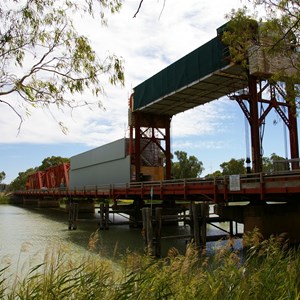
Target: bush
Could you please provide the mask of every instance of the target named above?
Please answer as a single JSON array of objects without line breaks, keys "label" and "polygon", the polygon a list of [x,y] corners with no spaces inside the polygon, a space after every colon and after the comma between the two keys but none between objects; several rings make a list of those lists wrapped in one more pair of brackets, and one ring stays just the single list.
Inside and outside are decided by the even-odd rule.
[{"label": "bush", "polygon": [[9,197],[3,193],[0,193],[0,204],[8,204],[9,202]]}]

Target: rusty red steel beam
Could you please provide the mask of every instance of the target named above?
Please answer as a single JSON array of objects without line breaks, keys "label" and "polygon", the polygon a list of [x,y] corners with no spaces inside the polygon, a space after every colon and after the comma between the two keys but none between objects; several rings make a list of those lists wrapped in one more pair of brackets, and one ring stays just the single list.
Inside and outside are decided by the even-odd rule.
[{"label": "rusty red steel beam", "polygon": [[104,187],[84,187],[71,190],[67,189],[29,190],[15,192],[16,195],[27,197],[39,197],[43,198],[52,197],[95,198],[128,199],[137,196],[143,199],[150,199],[150,195],[152,194],[153,199],[167,199],[168,197],[178,197],[178,200],[183,200],[190,201],[191,197],[199,196],[202,200],[204,196],[214,202],[230,201],[230,196],[234,196],[238,195],[242,196],[247,195],[253,196],[257,195],[259,199],[263,200],[273,195],[279,194],[287,196],[300,194],[300,172],[290,172],[285,174],[268,175],[258,174],[247,176],[241,176],[240,181],[240,190],[236,191],[231,191],[229,187],[229,182],[228,177],[217,178],[208,180],[200,179],[171,180],[159,182],[144,182],[122,185],[108,185]]}]

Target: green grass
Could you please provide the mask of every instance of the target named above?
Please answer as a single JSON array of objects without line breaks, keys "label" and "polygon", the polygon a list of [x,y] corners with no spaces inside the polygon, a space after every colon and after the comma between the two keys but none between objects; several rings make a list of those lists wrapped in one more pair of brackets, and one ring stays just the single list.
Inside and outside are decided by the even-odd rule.
[{"label": "green grass", "polygon": [[272,238],[263,242],[258,232],[253,232],[244,239],[248,250],[242,259],[240,254],[232,250],[230,241],[227,246],[216,249],[214,255],[207,255],[204,250],[200,253],[191,244],[184,255],[180,255],[176,249],[170,249],[167,257],[159,260],[134,253],[128,253],[116,264],[102,258],[94,252],[97,236],[93,236],[94,241],[89,242],[90,251],[86,254],[80,256],[61,248],[48,250],[45,254],[43,262],[30,267],[27,272],[15,275],[9,275],[9,266],[3,266],[0,272],[0,299],[107,299],[111,300],[134,299],[177,299],[181,300],[194,299],[242,299],[300,299],[300,252],[296,250],[288,250],[284,245],[281,238]]}]

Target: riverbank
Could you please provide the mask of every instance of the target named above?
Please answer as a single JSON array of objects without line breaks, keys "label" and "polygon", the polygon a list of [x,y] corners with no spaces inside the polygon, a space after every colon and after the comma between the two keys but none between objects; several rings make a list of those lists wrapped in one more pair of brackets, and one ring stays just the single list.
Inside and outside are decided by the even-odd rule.
[{"label": "riverbank", "polygon": [[8,277],[9,265],[3,266],[0,272],[0,299],[9,299],[119,299],[174,299],[178,300],[195,299],[299,299],[300,291],[299,269],[300,265],[300,252],[296,250],[286,250],[280,238],[272,238],[263,242],[258,232],[252,232],[245,240],[248,244],[249,253],[242,258],[237,252],[232,250],[230,241],[226,246],[217,249],[214,255],[208,255],[203,251],[199,252],[191,244],[184,255],[180,255],[175,248],[170,249],[167,257],[159,260],[132,252],[127,253],[118,262],[117,266],[110,261],[102,258],[94,252],[98,241],[97,234],[89,240],[89,253],[79,256],[60,247],[47,250],[41,263],[32,264],[28,269],[13,277]]},{"label": "riverbank", "polygon": [[9,204],[10,201],[9,198],[5,193],[1,192],[0,195],[0,204]]}]

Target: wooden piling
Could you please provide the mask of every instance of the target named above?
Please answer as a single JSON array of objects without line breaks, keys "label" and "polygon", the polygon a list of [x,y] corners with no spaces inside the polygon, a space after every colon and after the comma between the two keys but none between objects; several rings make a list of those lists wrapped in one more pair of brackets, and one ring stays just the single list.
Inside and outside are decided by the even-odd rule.
[{"label": "wooden piling", "polygon": [[108,230],[109,226],[109,203],[106,203],[105,206],[105,229]]},{"label": "wooden piling", "polygon": [[200,211],[199,211],[200,209],[198,204],[193,203],[192,206],[192,210],[193,224],[192,228],[193,232],[193,236],[195,245],[196,248],[200,248],[201,244],[200,237],[200,224],[199,219]]},{"label": "wooden piling", "polygon": [[200,219],[200,234],[201,248],[206,247],[207,228],[207,219],[209,211],[209,207],[208,203],[201,203],[200,206],[200,212],[201,210]]},{"label": "wooden piling", "polygon": [[229,222],[229,228],[230,236],[232,237],[234,235],[233,226],[233,222],[231,219]]},{"label": "wooden piling", "polygon": [[155,244],[155,256],[157,257],[161,257],[161,238],[162,220],[162,209],[161,207],[157,207],[155,210],[155,237],[156,235]]},{"label": "wooden piling", "polygon": [[100,215],[100,219],[99,226],[101,230],[106,229],[104,230],[108,230],[109,226],[109,203],[101,203],[100,205],[100,209],[99,211]]},{"label": "wooden piling", "polygon": [[69,230],[73,229],[74,230],[78,229],[77,228],[78,212],[78,203],[70,202],[69,207]]},{"label": "wooden piling", "polygon": [[145,246],[145,251],[147,255],[153,255],[153,236],[152,217],[152,212],[151,208],[145,207],[146,208],[142,208],[143,227],[143,231]]},{"label": "wooden piling", "polygon": [[143,208],[141,209],[142,215],[142,234],[144,241],[145,246],[147,245],[146,240],[146,220],[145,209]]},{"label": "wooden piling", "polygon": [[208,203],[202,203],[198,204],[194,203],[192,205],[192,209],[193,227],[192,225],[193,235],[194,241],[196,248],[202,248],[206,246],[207,226],[208,207]]},{"label": "wooden piling", "polygon": [[101,202],[99,211],[100,215],[99,228],[102,230],[104,227],[104,203],[102,203]]}]

